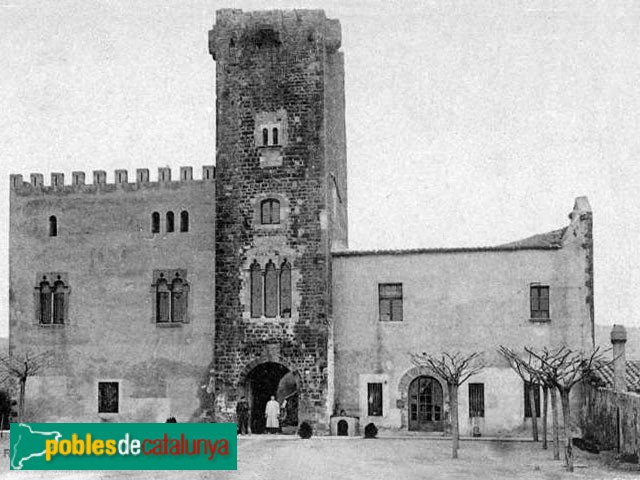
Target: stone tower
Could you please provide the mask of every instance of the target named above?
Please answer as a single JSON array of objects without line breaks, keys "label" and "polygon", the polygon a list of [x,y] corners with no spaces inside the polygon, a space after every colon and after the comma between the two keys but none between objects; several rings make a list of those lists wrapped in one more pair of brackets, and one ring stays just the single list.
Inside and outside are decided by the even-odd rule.
[{"label": "stone tower", "polygon": [[214,365],[216,417],[221,420],[231,417],[238,397],[246,395],[253,410],[252,427],[256,432],[264,429],[264,405],[271,394],[281,403],[287,399],[286,423],[292,425],[305,420],[325,426],[332,407],[331,340],[331,250],[347,246],[347,188],[344,107],[344,71],[340,24],[319,10],[244,12],[240,10],[219,10],[209,38],[210,51],[216,63],[217,124],[216,210],[216,285]]}]

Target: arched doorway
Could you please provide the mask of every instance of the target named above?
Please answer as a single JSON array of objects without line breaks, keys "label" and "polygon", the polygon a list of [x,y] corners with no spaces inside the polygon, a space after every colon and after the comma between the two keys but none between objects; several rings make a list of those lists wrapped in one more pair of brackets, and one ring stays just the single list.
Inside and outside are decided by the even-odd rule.
[{"label": "arched doorway", "polygon": [[426,376],[419,376],[410,383],[408,395],[409,399],[409,430],[430,431],[442,431],[444,426],[443,393],[442,386],[438,380],[432,377]]},{"label": "arched doorway", "polygon": [[266,404],[273,394],[281,407],[280,426],[294,426],[298,424],[298,396],[297,381],[295,375],[284,366],[274,362],[267,362],[258,365],[250,371],[246,378],[245,389],[251,410],[250,426],[252,433],[265,433],[266,427],[265,410]]}]

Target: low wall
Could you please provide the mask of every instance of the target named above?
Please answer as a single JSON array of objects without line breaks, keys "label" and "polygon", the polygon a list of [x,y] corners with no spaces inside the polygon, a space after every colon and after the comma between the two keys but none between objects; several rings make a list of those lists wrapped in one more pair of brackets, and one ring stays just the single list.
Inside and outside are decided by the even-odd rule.
[{"label": "low wall", "polygon": [[584,436],[594,438],[602,449],[615,449],[624,454],[640,454],[640,395],[629,393],[619,393],[608,389],[591,387],[585,388],[584,405],[582,411],[582,425]]}]

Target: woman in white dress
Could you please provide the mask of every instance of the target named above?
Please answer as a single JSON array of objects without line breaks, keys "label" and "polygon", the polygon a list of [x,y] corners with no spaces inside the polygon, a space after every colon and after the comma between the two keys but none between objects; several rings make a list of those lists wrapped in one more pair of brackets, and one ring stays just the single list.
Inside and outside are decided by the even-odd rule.
[{"label": "woman in white dress", "polygon": [[279,429],[279,418],[280,408],[279,403],[275,400],[275,396],[272,395],[270,400],[267,402],[265,411],[266,423],[266,428],[269,433],[276,433]]}]

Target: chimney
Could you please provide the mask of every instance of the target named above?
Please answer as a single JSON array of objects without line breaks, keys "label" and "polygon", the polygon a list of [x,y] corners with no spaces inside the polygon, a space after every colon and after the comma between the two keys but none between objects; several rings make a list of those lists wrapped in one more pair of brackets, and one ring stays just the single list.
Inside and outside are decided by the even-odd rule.
[{"label": "chimney", "polygon": [[627,340],[627,335],[625,327],[622,325],[613,325],[610,336],[613,350],[614,368],[614,389],[618,392],[626,392],[626,367],[625,344]]}]

